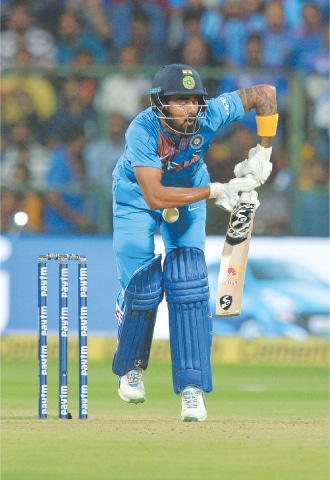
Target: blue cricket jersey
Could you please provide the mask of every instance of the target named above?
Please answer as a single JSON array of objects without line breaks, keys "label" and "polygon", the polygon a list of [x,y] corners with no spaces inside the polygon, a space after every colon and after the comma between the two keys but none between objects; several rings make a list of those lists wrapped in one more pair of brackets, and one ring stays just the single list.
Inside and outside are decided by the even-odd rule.
[{"label": "blue cricket jersey", "polygon": [[160,122],[150,107],[139,114],[128,127],[125,138],[126,142],[125,150],[113,172],[113,178],[126,178],[128,182],[137,183],[134,173],[134,167],[142,166],[162,169],[162,184],[166,186],[179,186],[184,187],[193,186],[193,178],[195,173],[204,163],[204,155],[217,131],[221,126],[231,122],[240,120],[245,114],[241,99],[236,92],[223,94],[207,101],[206,117],[199,119],[200,130],[192,136],[180,138],[165,131]]},{"label": "blue cricket jersey", "polygon": [[162,182],[163,186],[198,187],[208,185],[210,179],[204,159],[204,155],[217,131],[223,125],[241,119],[245,113],[240,97],[236,92],[222,94],[218,97],[208,100],[205,118],[199,118],[200,130],[192,136],[179,138],[165,131],[160,122],[151,108],[146,109],[135,118],[127,129],[125,149],[113,172],[113,206],[114,222],[113,245],[117,260],[118,275],[122,287],[126,288],[133,274],[142,266],[150,262],[154,254],[154,235],[158,225],[164,242],[166,253],[177,247],[192,246],[203,250],[205,243],[206,202],[202,200],[179,208],[179,220],[172,224],[162,221],[162,210],[152,211],[145,201],[134,173],[134,168],[138,166],[159,168],[162,172]]}]

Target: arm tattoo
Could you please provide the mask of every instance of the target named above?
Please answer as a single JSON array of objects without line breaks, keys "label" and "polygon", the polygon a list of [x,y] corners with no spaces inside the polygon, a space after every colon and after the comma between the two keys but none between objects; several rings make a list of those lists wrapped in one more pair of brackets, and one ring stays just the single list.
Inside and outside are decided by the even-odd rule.
[{"label": "arm tattoo", "polygon": [[241,99],[244,107],[245,112],[247,112],[254,108],[256,109],[256,114],[262,116],[267,116],[275,114],[277,112],[276,97],[276,91],[273,87],[266,85],[258,85],[253,87],[241,89],[237,91],[237,92]]}]

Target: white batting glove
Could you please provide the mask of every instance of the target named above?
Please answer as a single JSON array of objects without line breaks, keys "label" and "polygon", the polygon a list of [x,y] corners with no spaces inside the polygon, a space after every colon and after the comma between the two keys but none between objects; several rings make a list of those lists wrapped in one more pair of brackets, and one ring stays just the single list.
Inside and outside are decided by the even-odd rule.
[{"label": "white batting glove", "polygon": [[271,173],[272,169],[272,164],[270,161],[272,151],[272,147],[267,148],[263,147],[258,143],[257,146],[250,149],[249,154],[247,159],[237,164],[234,169],[234,173],[236,177],[243,177],[249,174],[252,175],[256,183],[255,188],[265,183],[269,177]]},{"label": "white batting glove", "polygon": [[210,193],[209,198],[214,198],[216,205],[230,212],[231,212],[236,205],[239,199],[239,192],[249,192],[255,189],[256,181],[252,178],[246,178],[235,178],[224,184],[220,183],[213,183],[209,184],[210,189]]},{"label": "white batting glove", "polygon": [[249,201],[254,204],[255,204],[256,210],[260,205],[260,201],[258,199],[258,193],[254,190],[250,192],[250,199]]}]

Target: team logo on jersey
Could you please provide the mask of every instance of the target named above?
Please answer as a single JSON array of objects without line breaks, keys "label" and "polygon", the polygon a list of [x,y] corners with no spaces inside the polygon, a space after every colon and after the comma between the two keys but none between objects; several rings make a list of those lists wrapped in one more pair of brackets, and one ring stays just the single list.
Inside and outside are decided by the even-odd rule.
[{"label": "team logo on jersey", "polygon": [[221,100],[227,115],[228,117],[230,112],[229,105],[227,99],[221,96],[220,95],[220,100]]},{"label": "team logo on jersey", "polygon": [[203,144],[204,143],[204,139],[202,135],[197,135],[193,137],[192,138],[190,142],[191,147],[195,149],[200,148]]},{"label": "team logo on jersey", "polygon": [[193,77],[189,75],[184,75],[184,77],[182,81],[183,82],[183,86],[188,90],[190,90],[194,89],[195,85],[196,85],[195,81]]}]

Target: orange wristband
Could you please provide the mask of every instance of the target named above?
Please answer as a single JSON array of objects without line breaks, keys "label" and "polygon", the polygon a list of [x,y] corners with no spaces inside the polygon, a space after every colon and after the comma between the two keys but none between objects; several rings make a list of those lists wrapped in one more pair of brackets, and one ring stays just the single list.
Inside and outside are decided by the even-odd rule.
[{"label": "orange wristband", "polygon": [[256,116],[257,130],[258,136],[261,137],[272,137],[276,135],[277,126],[278,122],[278,114],[273,114],[275,115],[267,116]]}]

